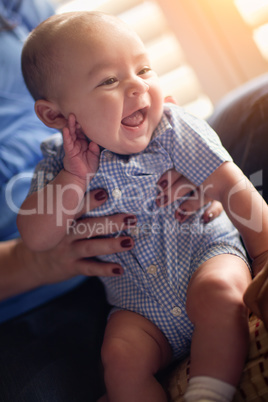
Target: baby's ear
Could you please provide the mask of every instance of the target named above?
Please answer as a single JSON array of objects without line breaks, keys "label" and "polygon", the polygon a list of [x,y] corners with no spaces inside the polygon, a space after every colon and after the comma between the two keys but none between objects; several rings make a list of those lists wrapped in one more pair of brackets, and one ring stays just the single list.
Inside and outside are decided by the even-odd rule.
[{"label": "baby's ear", "polygon": [[52,102],[44,100],[40,99],[42,100],[37,100],[35,103],[35,111],[39,119],[47,126],[53,128],[59,129],[63,129],[66,125],[67,121],[66,119],[59,110],[56,104]]}]

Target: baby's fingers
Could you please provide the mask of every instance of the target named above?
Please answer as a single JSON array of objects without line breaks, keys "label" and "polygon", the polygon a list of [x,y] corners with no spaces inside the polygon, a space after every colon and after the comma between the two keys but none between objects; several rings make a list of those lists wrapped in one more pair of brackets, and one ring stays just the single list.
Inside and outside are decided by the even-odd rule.
[{"label": "baby's fingers", "polygon": [[74,144],[75,138],[76,140],[75,128],[76,124],[75,117],[73,114],[70,114],[68,118],[68,120],[67,124],[63,129],[62,136],[63,134],[63,143],[65,154],[67,154],[72,151]]},{"label": "baby's fingers", "polygon": [[73,148],[73,142],[71,137],[70,134],[69,128],[67,127],[68,126],[64,127],[62,132],[63,140],[63,145],[65,153],[65,155],[68,155],[69,153]]},{"label": "baby's fingers", "polygon": [[71,137],[73,141],[76,139],[76,120],[75,115],[71,113],[68,118],[68,125],[70,137]]},{"label": "baby's fingers", "polygon": [[89,148],[90,152],[91,152],[97,157],[99,157],[100,153],[100,148],[95,142],[91,141],[89,144]]}]

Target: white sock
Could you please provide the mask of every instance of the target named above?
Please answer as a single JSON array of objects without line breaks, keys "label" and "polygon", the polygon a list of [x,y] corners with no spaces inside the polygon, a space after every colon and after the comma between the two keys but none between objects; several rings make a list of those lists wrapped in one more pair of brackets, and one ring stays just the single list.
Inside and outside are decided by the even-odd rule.
[{"label": "white sock", "polygon": [[200,401],[206,402],[210,401],[215,402],[228,402],[232,401],[236,388],[232,385],[217,379],[211,377],[203,376],[197,376],[190,379],[184,398],[185,402],[193,402]]}]

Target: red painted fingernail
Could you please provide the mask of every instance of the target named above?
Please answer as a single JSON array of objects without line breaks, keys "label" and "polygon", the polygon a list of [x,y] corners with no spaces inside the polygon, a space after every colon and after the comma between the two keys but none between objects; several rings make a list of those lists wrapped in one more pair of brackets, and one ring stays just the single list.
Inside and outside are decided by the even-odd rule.
[{"label": "red painted fingernail", "polygon": [[212,212],[207,215],[208,216],[203,217],[203,222],[206,224],[212,221],[214,216]]},{"label": "red painted fingernail", "polygon": [[137,223],[137,219],[135,215],[128,215],[130,216],[126,216],[123,220],[124,224],[129,226],[133,226]]},{"label": "red painted fingernail", "polygon": [[175,217],[181,224],[186,218],[186,210],[180,210],[180,212],[178,211],[175,212]]},{"label": "red painted fingernail", "polygon": [[162,196],[161,196],[156,199],[157,204],[159,207],[163,206],[167,203],[168,199],[168,196],[166,195]]},{"label": "red painted fingernail", "polygon": [[94,196],[97,201],[101,201],[107,198],[107,195],[105,191],[103,190],[101,190],[97,192]]},{"label": "red painted fingernail", "polygon": [[122,240],[120,244],[122,246],[120,247],[127,248],[128,248],[132,246],[132,244],[131,239],[127,239],[129,238]]},{"label": "red painted fingernail", "polygon": [[120,268],[113,268],[112,270],[113,274],[117,275],[121,275],[121,273],[122,273]]},{"label": "red painted fingernail", "polygon": [[165,189],[167,187],[168,183],[169,182],[165,179],[163,180],[159,183],[159,186],[163,189]]}]

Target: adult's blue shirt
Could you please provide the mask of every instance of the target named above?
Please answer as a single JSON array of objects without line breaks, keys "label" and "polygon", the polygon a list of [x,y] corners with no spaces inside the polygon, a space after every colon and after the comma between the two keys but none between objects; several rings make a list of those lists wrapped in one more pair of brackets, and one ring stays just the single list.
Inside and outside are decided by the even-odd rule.
[{"label": "adult's blue shirt", "polygon": [[[40,143],[50,134],[54,131],[46,127],[36,116],[34,110],[34,102],[26,87],[21,73],[20,60],[23,43],[29,32],[43,20],[54,14],[54,9],[49,1],[41,0],[0,0],[0,209],[1,213],[0,224],[0,241],[8,240],[19,236],[16,224],[16,216],[19,208],[26,196],[30,187],[31,177],[35,166],[41,158]],[[71,289],[83,280],[83,277],[78,277],[56,284],[42,287],[8,299],[0,303],[0,323],[28,311]],[[15,28],[7,30],[6,23]]]}]

